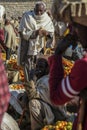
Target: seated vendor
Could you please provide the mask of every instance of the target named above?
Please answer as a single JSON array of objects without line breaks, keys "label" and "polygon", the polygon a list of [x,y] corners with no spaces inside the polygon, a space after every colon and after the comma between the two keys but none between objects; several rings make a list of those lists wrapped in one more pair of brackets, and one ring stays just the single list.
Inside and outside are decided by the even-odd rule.
[{"label": "seated vendor", "polygon": [[62,120],[68,120],[68,117],[64,108],[66,107],[64,106],[55,106],[51,103],[49,93],[49,87],[48,83],[49,77],[49,69],[47,60],[44,58],[38,58],[37,62],[36,63],[36,67],[35,74],[37,78],[36,84],[35,85],[32,79],[30,79],[30,81],[25,83],[26,92],[27,92],[29,99],[29,108],[30,112],[31,126],[31,130],[39,130],[45,126],[46,125],[52,124],[59,120],[59,121]]}]

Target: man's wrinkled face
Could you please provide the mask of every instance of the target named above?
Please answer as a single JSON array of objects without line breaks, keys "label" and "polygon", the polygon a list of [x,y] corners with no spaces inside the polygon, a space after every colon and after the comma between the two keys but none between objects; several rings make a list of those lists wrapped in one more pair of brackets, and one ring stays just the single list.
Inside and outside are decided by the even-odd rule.
[{"label": "man's wrinkled face", "polygon": [[41,15],[45,12],[45,8],[43,4],[37,4],[34,10],[36,15]]},{"label": "man's wrinkled face", "polygon": [[35,73],[37,77],[38,78],[39,78],[47,74],[48,64],[46,61],[47,60],[41,59],[39,59],[36,64],[36,68]]}]

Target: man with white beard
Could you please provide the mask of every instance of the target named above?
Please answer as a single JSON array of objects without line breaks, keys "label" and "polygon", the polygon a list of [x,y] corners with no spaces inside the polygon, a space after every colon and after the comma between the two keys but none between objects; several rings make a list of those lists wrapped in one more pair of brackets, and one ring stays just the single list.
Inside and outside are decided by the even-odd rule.
[{"label": "man with white beard", "polygon": [[40,1],[41,2],[37,2],[33,11],[28,11],[24,13],[20,22],[19,30],[21,39],[21,48],[19,54],[20,52],[20,63],[23,67],[24,65],[25,71],[26,72],[25,75],[26,75],[28,80],[29,80],[29,70],[33,69],[32,68],[32,65],[35,61],[36,55],[41,52],[41,51],[44,47],[46,42],[50,39],[50,43],[52,42],[54,33],[54,28],[53,23],[51,19],[46,12],[46,6],[44,2]]}]

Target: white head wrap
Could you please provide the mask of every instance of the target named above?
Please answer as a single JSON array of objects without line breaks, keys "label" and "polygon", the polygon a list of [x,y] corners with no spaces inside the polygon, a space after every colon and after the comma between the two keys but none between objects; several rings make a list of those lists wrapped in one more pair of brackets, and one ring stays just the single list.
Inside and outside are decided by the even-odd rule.
[{"label": "white head wrap", "polygon": [[0,6],[0,21],[4,20],[3,19],[3,15],[5,14],[5,9],[1,4]]},{"label": "white head wrap", "polygon": [[45,10],[46,10],[46,5],[43,1],[40,1],[36,2],[35,6],[38,5],[42,4],[43,5]]}]

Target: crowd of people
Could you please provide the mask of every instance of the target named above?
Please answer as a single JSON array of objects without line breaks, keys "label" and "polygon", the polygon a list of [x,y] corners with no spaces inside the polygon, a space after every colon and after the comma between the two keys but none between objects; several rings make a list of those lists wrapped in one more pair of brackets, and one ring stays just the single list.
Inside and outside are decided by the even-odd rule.
[{"label": "crowd of people", "polygon": [[[8,87],[9,83],[8,77],[6,74],[6,70],[4,65],[7,64],[10,58],[11,54],[17,54],[17,64],[22,67],[24,74],[24,80],[23,84],[26,92],[23,96],[23,101],[24,105],[26,101],[29,111],[29,115],[31,127],[31,130],[40,130],[46,125],[54,124],[57,121],[72,121],[73,125],[72,130],[87,130],[87,123],[86,106],[87,100],[86,87],[87,81],[86,83],[87,68],[86,70],[87,64],[87,39],[86,35],[87,29],[87,0],[65,0],[54,0],[52,6],[51,11],[47,11],[46,5],[43,1],[39,1],[35,3],[34,9],[24,12],[22,16],[21,16],[17,22],[13,21],[13,18],[10,18],[5,15],[6,13],[5,9],[2,5],[0,8],[0,41],[2,48],[6,54],[6,62],[4,63],[0,57],[0,71],[1,69],[0,78],[0,108],[1,112],[0,117],[1,130],[8,130],[9,128],[12,130],[18,130],[20,129],[17,123],[6,112],[12,96],[10,92]],[[62,60],[63,57],[74,61],[74,65],[70,73],[65,78],[64,74],[64,70]],[[75,115],[73,121],[70,115],[67,114],[68,109],[66,109],[70,107],[74,107],[75,111],[71,109],[70,112],[78,113],[76,117]],[[53,49],[52,54],[45,54],[47,48]],[[20,42],[21,43],[17,44],[17,37],[20,37]],[[10,121],[15,122],[15,126],[11,126]],[[5,123],[4,119],[11,119]]]}]

